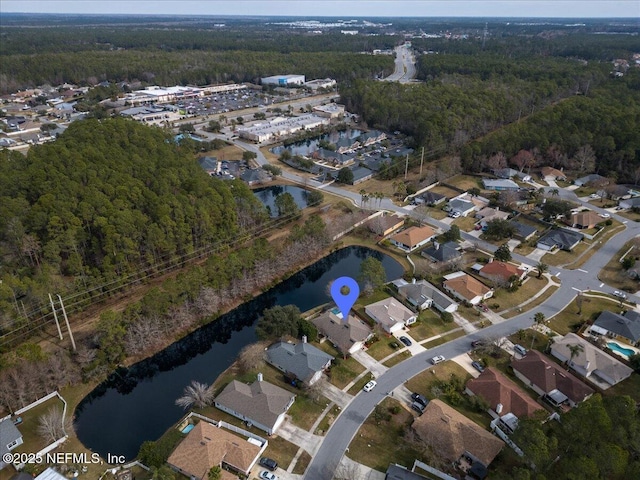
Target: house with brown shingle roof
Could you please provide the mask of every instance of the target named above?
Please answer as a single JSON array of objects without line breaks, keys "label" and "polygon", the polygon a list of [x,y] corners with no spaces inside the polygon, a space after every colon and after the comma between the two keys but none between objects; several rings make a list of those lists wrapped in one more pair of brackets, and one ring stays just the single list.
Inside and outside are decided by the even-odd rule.
[{"label": "house with brown shingle roof", "polygon": [[490,280],[496,284],[501,285],[508,284],[512,283],[510,279],[514,276],[521,280],[526,276],[527,271],[509,263],[495,261],[491,261],[482,267],[479,271],[479,275]]},{"label": "house with brown shingle roof", "polygon": [[373,331],[364,321],[350,314],[346,321],[331,311],[328,311],[310,320],[316,327],[320,335],[330,342],[345,356],[354,353],[362,348],[367,340],[373,336]]},{"label": "house with brown shingle roof", "polygon": [[536,350],[529,350],[525,356],[520,358],[512,358],[511,365],[516,376],[551,404],[555,406],[568,405],[573,407],[586,400],[594,393],[593,389],[585,384],[544,355]]},{"label": "house with brown shingle roof", "polygon": [[219,409],[253,425],[271,435],[276,431],[285,418],[286,413],[295,400],[295,395],[287,390],[262,380],[262,375],[258,373],[258,379],[250,385],[232,380],[214,400],[214,405]]},{"label": "house with brown shingle roof", "polygon": [[490,407],[489,413],[494,418],[499,418],[511,414],[518,418],[531,417],[536,411],[543,410],[542,406],[536,402],[523,390],[499,371],[491,367],[484,370],[478,377],[467,382],[465,393],[472,395],[477,395],[483,398],[489,403]]},{"label": "house with brown shingle roof", "polygon": [[469,458],[480,461],[483,465],[488,466],[503,448],[504,442],[480,426],[440,400],[435,399],[429,402],[422,415],[414,420],[412,427],[422,441],[441,457],[452,462],[458,462],[463,457]]},{"label": "house with brown shingle roof", "polygon": [[261,442],[254,438],[248,439],[235,434],[223,428],[205,421],[199,421],[178,445],[168,458],[167,463],[175,470],[190,478],[201,480],[206,480],[211,468],[217,466],[223,468],[221,480],[230,480],[237,479],[237,475],[232,474],[224,469],[232,470],[247,476],[268,444],[265,439]]},{"label": "house with brown shingle roof", "polygon": [[431,227],[427,226],[419,227],[415,226],[404,230],[396,234],[390,238],[391,243],[402,250],[410,252],[424,245],[435,236],[435,232]]},{"label": "house with brown shingle roof", "polygon": [[417,315],[392,296],[377,302],[370,304],[365,307],[365,313],[369,316],[384,329],[387,333],[392,334],[408,325],[415,323]]},{"label": "house with brown shingle roof", "polygon": [[477,305],[482,301],[487,299],[493,296],[493,289],[485,285],[475,278],[463,272],[455,272],[445,276],[445,280],[443,284],[444,289],[460,300],[467,301],[473,305]]},{"label": "house with brown shingle roof", "polygon": [[590,210],[586,211],[572,213],[570,217],[566,219],[565,223],[574,228],[582,229],[586,229],[593,228],[599,223],[603,222],[605,220],[595,212]]},{"label": "house with brown shingle roof", "polygon": [[379,215],[367,222],[368,228],[374,233],[381,236],[385,237],[389,235],[400,228],[404,225],[404,219],[401,218],[395,215]]},{"label": "house with brown shingle roof", "polygon": [[547,167],[542,167],[541,171],[541,175],[542,179],[555,181],[558,180],[566,181],[567,179],[563,172],[550,166],[545,166]]}]

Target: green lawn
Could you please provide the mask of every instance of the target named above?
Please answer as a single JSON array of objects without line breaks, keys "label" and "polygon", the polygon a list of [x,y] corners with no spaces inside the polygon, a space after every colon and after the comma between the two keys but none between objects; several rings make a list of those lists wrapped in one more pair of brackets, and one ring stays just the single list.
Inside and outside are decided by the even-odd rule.
[{"label": "green lawn", "polygon": [[584,296],[581,313],[578,313],[579,309],[575,299],[560,312],[552,318],[548,326],[561,335],[571,332],[576,332],[579,326],[585,322],[594,320],[604,310],[608,310],[615,311],[619,310],[619,302],[615,300],[604,297],[592,297]]},{"label": "green lawn", "polygon": [[[381,472],[386,471],[390,463],[396,463],[404,465],[412,465],[414,460],[421,457],[420,452],[413,448],[411,444],[406,441],[404,434],[413,420],[414,415],[401,406],[395,399],[385,398],[379,406],[380,410],[391,416],[388,420],[377,419],[375,414],[370,415],[360,429],[349,446],[348,457]],[[398,414],[392,414],[389,409],[398,406]]]},{"label": "green lawn", "polygon": [[541,262],[545,263],[552,266],[559,266],[571,263],[576,261],[581,254],[584,253],[589,246],[586,242],[582,241],[570,252],[562,250],[559,250],[554,253],[547,253],[542,257]]},{"label": "green lawn", "polygon": [[623,395],[627,395],[631,397],[635,402],[640,402],[640,374],[634,372],[630,377],[616,385],[604,391],[604,395],[610,395],[614,396]]},{"label": "green lawn", "polygon": [[466,191],[472,188],[482,188],[483,186],[480,178],[468,175],[457,175],[453,177],[446,180],[446,183]]},{"label": "green lawn", "polygon": [[268,444],[267,448],[263,454],[263,456],[274,459],[278,463],[280,468],[287,469],[297,452],[299,448],[298,446],[291,443],[276,435],[268,439]]},{"label": "green lawn", "polygon": [[493,297],[486,303],[491,306],[496,303],[501,306],[498,308],[492,308],[492,310],[499,311],[505,310],[516,306],[530,299],[543,288],[547,285],[548,281],[545,277],[539,279],[535,276],[526,277],[526,282],[514,292],[510,292],[504,289],[496,289]]},{"label": "green lawn", "polygon": [[542,294],[538,297],[525,305],[520,309],[514,309],[500,315],[504,318],[510,318],[519,314],[523,311],[529,311],[534,309],[541,304],[552,295],[554,294],[559,287],[555,286],[551,286]]},{"label": "green lawn", "polygon": [[455,324],[447,324],[442,321],[439,315],[432,310],[428,309],[420,312],[417,322],[409,326],[409,335],[418,342],[423,340],[445,332],[455,327]]},{"label": "green lawn", "polygon": [[363,366],[353,358],[351,357],[346,359],[338,358],[337,357],[329,372],[330,382],[337,387],[341,389],[343,388],[365,370],[365,367]]},{"label": "green lawn", "polygon": [[[405,346],[394,337],[379,336],[379,340],[375,342],[368,348],[367,353],[371,356],[377,360],[381,360],[393,353],[401,348]],[[396,348],[392,347],[392,345],[396,345]]]},{"label": "green lawn", "polygon": [[[620,259],[629,249],[632,246],[633,242],[627,242],[616,254],[598,274],[598,278],[609,285],[621,290],[633,292],[640,289],[640,282],[630,278],[622,267]],[[633,255],[632,251],[629,255]]]},{"label": "green lawn", "polygon": [[420,213],[428,216],[438,220],[441,220],[447,217],[447,212],[446,212],[440,208],[436,207],[431,207],[424,205],[416,207],[416,211]]},{"label": "green lawn", "polygon": [[329,402],[326,398],[322,397],[316,402],[308,397],[302,395],[298,395],[294,403],[289,410],[288,413],[291,417],[292,422],[299,427],[305,430],[309,430],[324,410]]},{"label": "green lawn", "polygon": [[411,357],[411,353],[407,350],[404,351],[394,356],[388,360],[383,363],[387,367],[391,367]]},{"label": "green lawn", "polygon": [[321,421],[314,433],[317,435],[324,435],[328,430],[335,420],[339,414],[341,410],[336,404],[334,406]]},{"label": "green lawn", "polygon": [[352,386],[348,391],[349,394],[354,396],[360,392],[363,388],[366,383],[373,379],[373,374],[369,373],[369,374],[365,375]]},{"label": "green lawn", "polygon": [[466,217],[462,216],[453,220],[452,224],[457,225],[460,229],[462,231],[468,232],[473,230],[475,225],[477,221],[474,217]]},{"label": "green lawn", "polygon": [[456,326],[460,330],[454,331],[432,341],[422,344],[424,348],[428,349],[433,348],[439,345],[441,345],[455,339],[467,335],[461,328]]},{"label": "green lawn", "polygon": [[311,456],[304,450],[298,459],[294,468],[293,469],[292,474],[303,475],[311,460]]},{"label": "green lawn", "polygon": [[[32,453],[38,451],[50,443],[41,437],[37,432],[40,417],[51,409],[57,407],[62,411],[64,405],[58,397],[54,397],[20,415],[23,421],[18,425],[18,429],[23,437],[23,444],[16,449],[16,452],[23,453]],[[74,413],[70,411],[67,411],[67,418]]]}]

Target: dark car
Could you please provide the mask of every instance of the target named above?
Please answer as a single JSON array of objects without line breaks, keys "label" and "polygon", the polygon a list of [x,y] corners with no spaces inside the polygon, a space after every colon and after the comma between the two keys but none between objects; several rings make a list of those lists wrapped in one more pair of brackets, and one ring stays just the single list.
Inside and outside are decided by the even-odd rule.
[{"label": "dark car", "polygon": [[264,457],[262,457],[259,462],[260,465],[270,470],[275,471],[278,467],[278,463],[274,460],[270,458]]},{"label": "dark car", "polygon": [[400,336],[399,339],[401,342],[407,346],[411,346],[412,344],[411,340],[408,337],[404,336]]},{"label": "dark car", "polygon": [[425,411],[424,410],[425,406],[418,402],[413,402],[411,406],[412,409],[421,414]]},{"label": "dark car", "polygon": [[482,345],[484,343],[480,340],[476,340],[471,342],[471,347],[474,348],[475,348]]},{"label": "dark car", "polygon": [[479,362],[475,361],[471,363],[472,367],[482,373],[484,370],[484,366]]},{"label": "dark car", "polygon": [[412,393],[411,397],[413,401],[421,404],[425,407],[427,406],[428,402],[428,401],[423,395],[416,393]]}]

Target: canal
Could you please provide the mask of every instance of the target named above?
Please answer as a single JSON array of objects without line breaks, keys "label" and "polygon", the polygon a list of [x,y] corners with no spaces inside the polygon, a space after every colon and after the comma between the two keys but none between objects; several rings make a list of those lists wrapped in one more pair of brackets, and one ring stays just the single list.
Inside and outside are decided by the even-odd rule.
[{"label": "canal", "polygon": [[363,247],[348,247],[331,254],[299,272],[283,282],[180,340],[153,356],[138,363],[127,369],[120,369],[82,400],[75,412],[75,428],[79,438],[85,446],[105,457],[108,453],[132,459],[137,455],[140,445],[147,440],[156,440],[187,412],[173,404],[192,380],[210,384],[232,364],[241,348],[256,341],[255,323],[264,309],[279,305],[294,304],[303,312],[329,301],[326,287],[330,281],[342,276],[358,277],[361,262],[370,255],[381,261],[390,280],[400,277],[404,270],[397,261],[379,252]]}]

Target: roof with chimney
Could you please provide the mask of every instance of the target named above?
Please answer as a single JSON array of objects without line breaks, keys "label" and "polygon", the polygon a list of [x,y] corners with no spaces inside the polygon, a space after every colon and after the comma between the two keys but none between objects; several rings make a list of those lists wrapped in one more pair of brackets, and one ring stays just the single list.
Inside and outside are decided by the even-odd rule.
[{"label": "roof with chimney", "polygon": [[306,342],[295,344],[284,342],[279,342],[267,348],[266,355],[266,360],[277,368],[288,373],[294,374],[296,378],[306,383],[319,371],[323,370],[328,367],[333,357],[321,350]]},{"label": "roof with chimney", "polygon": [[311,320],[321,334],[329,339],[332,343],[336,345],[339,351],[344,354],[348,353],[355,343],[363,342],[369,338],[373,333],[371,328],[364,322],[353,315],[349,315],[347,321],[345,321],[330,311],[328,311],[323,314]]},{"label": "roof with chimney", "polygon": [[[529,417],[535,412],[544,408],[535,401],[520,387],[500,372],[492,367],[488,367],[476,378],[468,381],[466,387],[472,392],[488,401],[492,409],[499,415],[503,415],[507,413],[513,413],[517,418]],[[499,408],[498,405],[502,405],[502,409],[498,413]]]},{"label": "roof with chimney", "polygon": [[460,246],[455,242],[447,242],[443,244],[434,241],[432,246],[422,251],[421,255],[438,262],[444,262],[459,258],[463,255],[460,250]]}]

